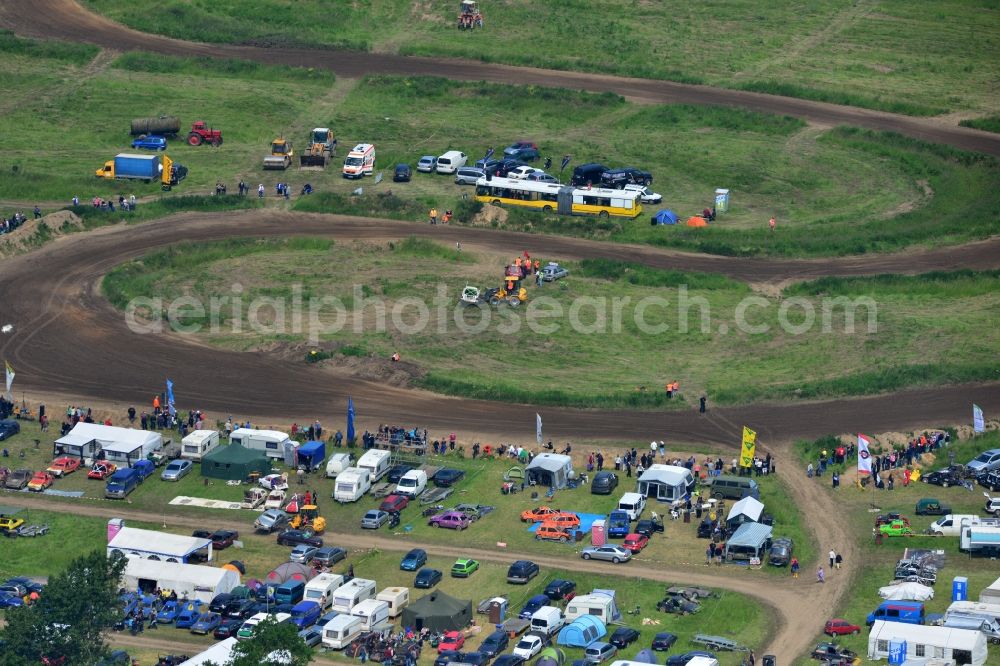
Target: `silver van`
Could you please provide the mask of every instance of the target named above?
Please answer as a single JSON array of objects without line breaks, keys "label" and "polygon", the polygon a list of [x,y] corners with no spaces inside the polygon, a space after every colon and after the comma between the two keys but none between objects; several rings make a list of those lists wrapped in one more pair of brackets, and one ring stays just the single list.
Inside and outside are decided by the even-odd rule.
[{"label": "silver van", "polygon": [[485,177],[485,172],[483,169],[471,167],[463,167],[456,170],[455,183],[458,184],[475,185],[479,179]]}]

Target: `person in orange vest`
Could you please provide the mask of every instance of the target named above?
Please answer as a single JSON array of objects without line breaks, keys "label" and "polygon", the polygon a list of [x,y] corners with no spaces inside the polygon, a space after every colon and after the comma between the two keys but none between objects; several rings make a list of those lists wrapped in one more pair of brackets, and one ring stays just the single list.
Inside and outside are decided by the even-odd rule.
[{"label": "person in orange vest", "polygon": [[665,389],[668,399],[669,399],[673,397],[673,382],[669,382],[665,385]]},{"label": "person in orange vest", "polygon": [[159,396],[154,396],[153,402],[153,406],[154,412],[158,414],[160,411],[161,406],[159,398]]},{"label": "person in orange vest", "polygon": [[520,257],[516,257],[514,263],[516,268],[521,266],[521,259]]},{"label": "person in orange vest", "polygon": [[772,216],[769,221],[769,228],[772,233],[775,229],[776,223],[776,221],[774,216]]},{"label": "person in orange vest", "polygon": [[540,261],[536,259],[534,262],[534,272],[537,273],[540,271]]},{"label": "person in orange vest", "polygon": [[678,381],[674,381],[672,386],[672,390],[674,394],[680,393],[679,392],[679,383]]}]

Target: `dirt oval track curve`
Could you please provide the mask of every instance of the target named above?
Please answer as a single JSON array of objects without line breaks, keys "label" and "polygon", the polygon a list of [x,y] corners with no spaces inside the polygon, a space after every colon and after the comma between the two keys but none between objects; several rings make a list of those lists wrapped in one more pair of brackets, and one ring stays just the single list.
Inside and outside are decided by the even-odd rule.
[{"label": "dirt oval track curve", "polygon": [[[870,257],[867,266],[855,259],[792,263],[736,259],[724,260],[566,238],[509,234],[492,231],[325,215],[306,215],[263,211],[251,213],[183,214],[134,227],[111,227],[62,239],[37,251],[5,261],[0,268],[0,303],[4,303],[4,323],[14,324],[14,332],[0,339],[0,355],[15,366],[20,389],[83,396],[98,400],[130,403],[161,388],[166,377],[173,379],[184,404],[219,413],[234,413],[283,422],[342,413],[348,396],[354,397],[361,427],[372,427],[381,422],[421,423],[437,432],[452,430],[509,437],[534,435],[534,408],[446,397],[343,376],[335,370],[291,362],[260,353],[241,353],[209,348],[178,334],[136,334],[98,292],[101,277],[113,266],[182,239],[193,242],[237,236],[272,237],[297,235],[390,240],[417,234],[502,252],[521,243],[544,255],[575,257],[619,256],[650,264],[692,270],[705,261],[718,262],[713,269],[751,280],[765,281],[803,274],[885,271],[912,260],[912,256]],[[876,431],[966,420],[973,400],[990,413],[1000,412],[1000,384],[907,391],[894,395],[844,400],[712,409],[705,415],[692,411],[589,410],[541,408],[547,433],[558,439],[638,439],[655,436],[675,441],[734,444],[742,424],[755,424],[764,442],[814,436],[851,429]],[[984,247],[994,259],[982,258],[984,264],[994,265],[998,254],[994,243],[979,243],[973,255]]]},{"label": "dirt oval track curve", "polygon": [[74,0],[4,0],[0,5],[0,25],[20,34],[88,43],[121,51],[139,50],[175,55],[237,58],[273,64],[329,69],[341,76],[357,77],[369,74],[430,75],[459,80],[477,80],[616,93],[638,101],[653,103],[679,103],[736,106],[768,113],[792,115],[824,126],[847,125],[896,132],[926,141],[951,145],[961,149],[1000,156],[1000,135],[943,123],[939,121],[779,96],[670,82],[585,73],[491,64],[459,59],[398,56],[393,54],[311,49],[277,48],[196,43],[147,34],[132,30],[85,9]]}]

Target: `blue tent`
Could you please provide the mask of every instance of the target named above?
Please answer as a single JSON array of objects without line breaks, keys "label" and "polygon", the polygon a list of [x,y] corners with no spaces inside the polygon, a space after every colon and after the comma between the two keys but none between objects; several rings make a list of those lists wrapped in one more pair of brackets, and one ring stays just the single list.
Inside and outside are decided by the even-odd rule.
[{"label": "blue tent", "polygon": [[679,219],[676,213],[668,209],[662,209],[655,214],[652,218],[652,225],[673,225],[677,224]]},{"label": "blue tent", "polygon": [[589,615],[584,615],[577,618],[559,632],[557,641],[558,645],[566,645],[572,647],[586,647],[607,635],[607,629],[603,622],[595,616]]},{"label": "blue tent", "polygon": [[655,654],[650,648],[646,648],[639,651],[631,661],[650,664],[657,664],[658,662]]},{"label": "blue tent", "polygon": [[297,456],[298,464],[305,466],[309,469],[314,469],[320,467],[325,457],[325,443],[321,441],[310,441],[298,447],[297,452]]}]

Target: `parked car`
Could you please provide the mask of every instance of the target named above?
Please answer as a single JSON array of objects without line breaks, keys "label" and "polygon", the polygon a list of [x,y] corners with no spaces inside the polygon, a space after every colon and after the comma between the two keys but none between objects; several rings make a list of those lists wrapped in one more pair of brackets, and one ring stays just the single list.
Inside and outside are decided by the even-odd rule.
[{"label": "parked car", "polygon": [[219,613],[224,615],[228,606],[236,599],[232,594],[226,593],[221,593],[214,596],[210,602],[207,609],[211,612]]},{"label": "parked car", "polygon": [[275,508],[264,511],[256,520],[254,524],[256,531],[268,533],[287,527],[290,521],[290,516],[280,509]]},{"label": "parked car", "polygon": [[411,167],[407,164],[397,164],[394,169],[393,182],[410,182],[412,175]]},{"label": "parked car", "polygon": [[856,653],[850,650],[846,649],[835,643],[831,642],[821,642],[815,647],[810,656],[814,659],[825,661],[829,660],[834,661],[840,661],[845,660],[849,662],[854,660]]},{"label": "parked car", "polygon": [[191,626],[190,631],[193,634],[207,635],[215,630],[222,622],[222,616],[216,612],[208,612],[202,614],[198,620]]},{"label": "parked car", "polygon": [[941,504],[939,500],[931,498],[922,498],[916,502],[915,511],[916,515],[947,515],[952,513],[952,508]]},{"label": "parked car", "polygon": [[824,629],[824,633],[831,636],[855,634],[854,635],[860,634],[861,630],[860,626],[851,623],[843,619],[836,618],[826,621]]},{"label": "parked car", "polygon": [[977,478],[979,485],[993,492],[1000,490],[1000,471],[993,471],[987,473],[978,475]]},{"label": "parked car", "polygon": [[101,480],[105,480],[114,474],[117,470],[117,466],[111,463],[105,462],[96,462],[86,476],[88,479]]},{"label": "parked car", "polygon": [[439,643],[437,648],[439,653],[445,651],[458,651],[465,645],[465,635],[460,631],[449,631],[444,634]]},{"label": "parked car", "polygon": [[521,657],[510,653],[499,655],[492,664],[492,666],[522,666],[525,660]]},{"label": "parked car", "polygon": [[649,537],[650,537],[657,532],[664,533],[664,526],[661,520],[646,519],[642,519],[637,522],[633,532]]},{"label": "parked car", "polygon": [[392,494],[385,498],[378,509],[384,512],[400,512],[409,504],[409,497],[406,495],[402,495]]},{"label": "parked car", "polygon": [[790,562],[793,551],[793,539],[786,537],[780,537],[773,541],[768,554],[768,562],[773,565],[778,566],[785,566]]},{"label": "parked car", "polygon": [[497,169],[501,164],[503,160],[495,159],[480,159],[473,164],[474,168],[480,169],[487,173],[495,174]]},{"label": "parked car", "polygon": [[920,477],[920,481],[930,484],[946,487],[960,485],[962,480],[962,470],[957,466],[949,466],[949,467],[934,471]]},{"label": "parked car", "polygon": [[133,149],[154,150],[166,150],[167,146],[167,140],[164,136],[154,135],[149,135],[133,139],[131,146]]},{"label": "parked car", "polygon": [[527,178],[527,175],[542,171],[533,167],[524,165],[526,166],[520,166],[510,170],[507,174],[507,178],[519,180]]},{"label": "parked car", "polygon": [[465,529],[470,525],[471,521],[463,512],[453,511],[447,511],[431,517],[428,522],[429,526],[440,528],[442,527],[461,531]]},{"label": "parked car", "polygon": [[224,617],[213,632],[213,637],[220,640],[231,637],[235,637],[236,633],[246,618],[238,617]]},{"label": "parked car", "polygon": [[347,556],[347,551],[343,548],[331,546],[325,546],[317,549],[313,556],[313,563],[328,567],[338,562],[345,560]]},{"label": "parked car", "polygon": [[677,642],[677,636],[669,632],[658,632],[654,637],[651,646],[652,649],[656,651],[667,651]]},{"label": "parked car", "polygon": [[641,552],[648,544],[649,540],[648,536],[636,533],[631,533],[625,537],[622,547],[630,551],[634,554]]},{"label": "parked car", "polygon": [[591,494],[600,495],[608,495],[612,494],[619,484],[618,476],[613,472],[607,470],[598,472],[590,482]]},{"label": "parked car", "polygon": [[656,606],[657,610],[661,612],[682,615],[689,615],[700,611],[700,605],[686,596],[679,594],[669,594],[659,601]]},{"label": "parked car", "polygon": [[665,666],[686,666],[687,663],[696,657],[704,657],[710,659],[715,659],[716,657],[713,653],[700,650],[692,650],[679,655],[669,656],[665,662]]},{"label": "parked car", "polygon": [[309,564],[312,560],[318,550],[317,547],[304,543],[300,543],[291,550],[289,557],[289,561],[293,562],[297,562],[305,564]]},{"label": "parked car", "polygon": [[495,657],[505,650],[509,643],[509,637],[506,631],[498,630],[493,632],[485,638],[479,647],[479,651],[491,658]]},{"label": "parked car", "polygon": [[61,477],[71,473],[80,467],[81,463],[78,458],[63,456],[53,460],[46,471],[56,477]]},{"label": "parked car", "polygon": [[34,592],[41,593],[44,588],[44,584],[27,577],[12,577],[4,582],[3,585],[18,585],[24,588],[26,593]]},{"label": "parked car", "polygon": [[547,517],[559,515],[563,513],[561,510],[551,508],[547,506],[540,506],[533,509],[526,510],[521,513],[521,520],[526,523],[543,522],[545,521]]},{"label": "parked car", "polygon": [[323,546],[323,539],[310,530],[303,530],[289,529],[280,533],[277,538],[278,545],[291,545],[306,544],[318,547]]},{"label": "parked car", "polygon": [[308,647],[313,647],[318,646],[322,639],[322,628],[314,625],[298,632],[298,635]]},{"label": "parked car", "polygon": [[7,419],[3,420],[0,420],[0,441],[6,440],[20,432],[20,425],[18,421],[14,419]]},{"label": "parked car", "polygon": [[193,467],[192,461],[188,460],[174,460],[169,463],[161,474],[161,480],[168,481],[178,481],[189,473]]},{"label": "parked car", "polygon": [[1000,470],[1000,448],[995,448],[983,452],[975,458],[967,463],[966,468],[974,474],[993,471]]},{"label": "parked car", "polygon": [[95,664],[95,666],[129,666],[133,663],[131,657],[127,651],[118,649],[111,651],[108,656],[102,659]]},{"label": "parked car", "polygon": [[517,560],[511,564],[508,570],[506,579],[508,583],[515,584],[525,584],[539,574],[539,568],[537,564],[528,560]]},{"label": "parked car", "polygon": [[557,541],[563,543],[569,542],[573,537],[572,533],[567,529],[557,525],[543,522],[535,531],[535,536],[536,540],[542,540]]},{"label": "parked car", "polygon": [[434,475],[433,480],[436,487],[450,487],[459,481],[464,477],[465,472],[461,470],[452,468],[443,468]]},{"label": "parked car", "polygon": [[7,592],[0,592],[0,609],[20,607],[24,605],[23,596]]},{"label": "parked car", "polygon": [[189,600],[181,605],[179,610],[174,620],[174,625],[178,628],[186,628],[190,629],[193,624],[198,621],[204,609],[200,600]]},{"label": "parked car", "polygon": [[512,170],[522,166],[528,166],[525,162],[517,159],[509,158],[505,158],[499,162],[496,166],[494,173],[502,177],[507,177]]},{"label": "parked car", "polygon": [[548,596],[544,594],[539,594],[530,598],[526,604],[522,608],[519,612],[518,617],[522,619],[528,619],[539,609],[550,604],[550,600]]},{"label": "parked car", "polygon": [[414,586],[415,588],[424,589],[428,589],[439,583],[443,577],[442,571],[430,568],[424,568],[419,571],[415,577]]},{"label": "parked car", "polygon": [[653,178],[651,173],[634,167],[625,167],[606,171],[601,174],[601,183],[603,186],[621,189],[627,184],[639,184],[649,186],[652,182]]},{"label": "parked car", "polygon": [[427,553],[422,549],[411,549],[402,559],[400,565],[400,569],[406,571],[415,571],[425,564],[427,561]]},{"label": "parked car", "polygon": [[[984,511],[989,514],[991,514],[995,517],[1000,518],[1000,497],[992,497],[984,493],[986,498]],[[2,523],[0,523],[0,528],[2,528]]]},{"label": "parked car", "polygon": [[606,545],[602,546],[592,546],[584,548],[581,552],[581,557],[586,560],[594,559],[610,561],[616,564],[629,561],[632,557],[632,553],[621,546],[615,545]]},{"label": "parked car", "polygon": [[504,156],[510,158],[527,161],[534,161],[539,159],[540,154],[536,144],[532,142],[524,141],[518,141],[505,148],[503,152]]},{"label": "parked car", "polygon": [[543,171],[536,171],[525,176],[525,180],[537,182],[550,183],[560,183],[559,179],[554,176]]},{"label": "parked car", "polygon": [[638,192],[640,203],[647,204],[658,204],[662,202],[662,195],[651,190],[648,186],[639,184],[626,184],[622,189],[625,191]]},{"label": "parked car", "polygon": [[408,472],[413,470],[414,466],[403,464],[399,464],[390,468],[386,475],[386,481],[391,484],[398,484],[401,478]]},{"label": "parked car", "polygon": [[578,515],[574,513],[563,512],[558,514],[548,516],[543,520],[543,525],[555,526],[567,529],[578,529],[580,526],[580,519]]},{"label": "parked car", "polygon": [[471,167],[460,167],[456,172],[455,179],[455,184],[476,185],[479,179],[484,178],[486,174],[485,170],[481,168]]},{"label": "parked car", "polygon": [[388,521],[389,517],[389,513],[382,510],[374,509],[366,512],[361,520],[361,527],[365,529],[378,529]]},{"label": "parked car", "polygon": [[420,158],[417,163],[417,171],[422,172],[429,173],[435,170],[437,162],[437,157],[432,155],[427,155]]},{"label": "parked car", "polygon": [[879,526],[878,531],[884,536],[903,536],[912,535],[913,531],[907,522],[900,520],[894,520],[886,524]]},{"label": "parked car", "polygon": [[596,641],[585,648],[585,661],[590,664],[599,664],[612,658],[617,654],[617,647],[609,643]]},{"label": "parked car", "polygon": [[624,649],[630,644],[638,639],[640,635],[639,631],[631,627],[623,626],[617,628],[611,635],[608,642],[619,649]]},{"label": "parked car", "polygon": [[451,577],[466,578],[479,569],[479,564],[477,560],[466,558],[459,558],[453,565],[451,569]]},{"label": "parked car", "polygon": [[572,600],[575,596],[576,585],[575,581],[564,579],[554,579],[544,588],[543,593],[550,599],[554,601],[558,601],[562,600],[567,601]]},{"label": "parked car", "polygon": [[19,469],[13,471],[8,475],[4,485],[9,489],[20,490],[26,487],[34,475],[33,471],[29,469]]},{"label": "parked car", "polygon": [[50,487],[54,481],[55,477],[46,471],[39,471],[34,474],[28,483],[27,486],[29,490],[39,492],[44,490]]},{"label": "parked car", "polygon": [[513,650],[512,654],[525,660],[531,659],[541,651],[545,644],[544,639],[539,635],[532,633],[528,633],[521,637]]},{"label": "parked car", "polygon": [[228,603],[225,614],[229,618],[239,619],[241,623],[253,615],[256,611],[256,602],[252,599],[236,599],[229,604]]}]

